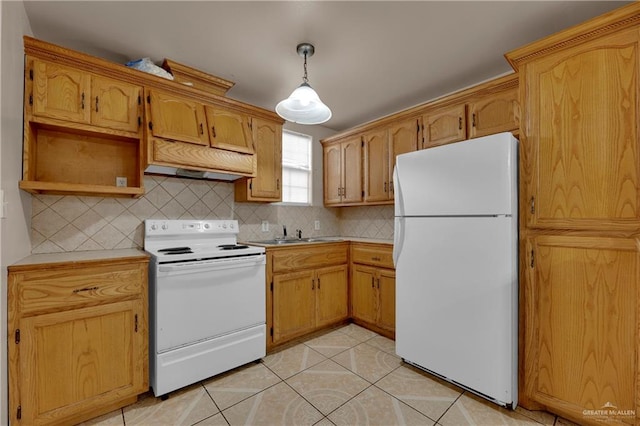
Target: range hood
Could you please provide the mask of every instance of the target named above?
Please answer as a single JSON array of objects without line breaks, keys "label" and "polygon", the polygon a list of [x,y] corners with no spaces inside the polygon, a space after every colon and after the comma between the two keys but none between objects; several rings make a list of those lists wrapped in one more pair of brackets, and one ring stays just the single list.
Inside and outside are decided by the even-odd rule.
[{"label": "range hood", "polygon": [[165,175],[190,178],[223,181],[234,181],[243,177],[243,176],[234,174],[224,173],[220,173],[197,170],[186,169],[167,166],[150,165],[145,169],[145,173]]}]

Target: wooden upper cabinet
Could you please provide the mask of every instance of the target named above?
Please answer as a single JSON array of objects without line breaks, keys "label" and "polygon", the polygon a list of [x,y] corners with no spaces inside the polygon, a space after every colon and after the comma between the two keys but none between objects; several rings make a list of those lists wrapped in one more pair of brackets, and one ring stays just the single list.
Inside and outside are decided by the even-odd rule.
[{"label": "wooden upper cabinet", "polygon": [[508,132],[519,131],[520,111],[518,99],[518,88],[514,87],[510,89],[473,100],[468,104],[469,130],[468,134],[470,139],[503,132]]},{"label": "wooden upper cabinet", "polygon": [[324,204],[327,205],[339,204],[341,201],[342,175],[341,144],[337,143],[338,144],[325,145],[323,148],[323,178],[324,186],[323,190],[324,194]]},{"label": "wooden upper cabinet", "polygon": [[82,71],[41,60],[35,58],[32,62],[33,90],[32,100],[33,104],[32,112],[34,116],[53,118],[89,124],[91,116],[90,108],[91,86],[90,74]]},{"label": "wooden upper cabinet", "polygon": [[386,128],[366,133],[362,136],[364,157],[364,202],[386,201],[390,199],[389,176],[389,145],[388,134]]},{"label": "wooden upper cabinet", "polygon": [[324,201],[325,205],[342,205],[358,203],[362,202],[363,197],[362,192],[362,142],[360,137],[356,136],[343,141],[324,145],[323,150],[324,165],[323,169],[324,183]]},{"label": "wooden upper cabinet", "polygon": [[207,120],[210,144],[212,147],[244,153],[252,154],[254,151],[253,137],[251,129],[251,122],[248,115],[223,109],[206,106],[205,110]]},{"label": "wooden upper cabinet", "polygon": [[93,76],[91,79],[91,123],[103,127],[116,129],[133,132],[137,132],[141,125],[141,105],[142,87],[99,76]]},{"label": "wooden upper cabinet", "polygon": [[464,140],[467,138],[466,129],[466,105],[462,104],[442,109],[436,109],[425,114],[423,118],[424,127],[424,131],[423,135],[424,139],[422,148],[426,148],[445,144]]},{"label": "wooden upper cabinet", "polygon": [[255,141],[256,171],[256,177],[236,181],[235,188],[235,201],[250,201],[277,202],[282,200],[282,124],[254,118],[252,122],[253,135],[251,139]]},{"label": "wooden upper cabinet", "polygon": [[415,118],[402,121],[392,125],[388,130],[389,136],[390,153],[389,176],[389,189],[390,199],[393,199],[393,173],[398,155],[418,150],[419,148],[419,143],[421,124],[421,118]]},{"label": "wooden upper cabinet", "polygon": [[208,132],[206,128],[206,121],[204,105],[191,99],[183,98],[157,90],[153,89],[149,91],[147,100],[150,104],[150,110],[151,114],[149,126],[153,136],[168,139],[202,145],[209,146],[209,139]]},{"label": "wooden upper cabinet", "polygon": [[529,124],[525,126],[524,179],[527,185],[527,224],[534,228],[638,230],[640,215],[639,197],[640,193],[638,124],[640,120],[638,109],[639,43],[640,36],[636,27],[581,44],[571,49],[564,50],[524,65],[524,84],[527,89],[525,101]]}]

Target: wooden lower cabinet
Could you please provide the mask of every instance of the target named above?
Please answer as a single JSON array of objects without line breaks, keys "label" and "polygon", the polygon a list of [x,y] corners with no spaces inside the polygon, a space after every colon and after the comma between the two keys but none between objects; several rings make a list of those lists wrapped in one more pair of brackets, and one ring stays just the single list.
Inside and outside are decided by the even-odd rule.
[{"label": "wooden lower cabinet", "polygon": [[36,255],[29,257],[36,261],[9,266],[9,380],[10,420],[13,425],[69,424],[83,421],[135,402],[138,395],[149,389],[148,376],[147,278],[148,268],[148,256],[136,250],[124,250],[123,257],[41,263]]},{"label": "wooden lower cabinet", "polygon": [[365,243],[353,243],[351,247],[351,290],[350,294],[351,316],[355,322],[391,338],[395,338],[395,272],[392,261],[392,245],[380,245]]},{"label": "wooden lower cabinet", "polygon": [[271,331],[267,343],[267,349],[327,326],[345,321],[349,318],[348,299],[348,243],[332,243],[330,244],[318,244],[298,245],[281,248],[267,248],[267,327]]},{"label": "wooden lower cabinet", "polygon": [[639,395],[640,375],[638,355],[640,320],[638,302],[640,298],[640,241],[636,238],[620,238],[579,236],[533,235],[527,241],[528,265],[522,297],[523,345],[521,349],[523,372],[523,405],[542,404],[546,409],[582,424],[640,424]]}]

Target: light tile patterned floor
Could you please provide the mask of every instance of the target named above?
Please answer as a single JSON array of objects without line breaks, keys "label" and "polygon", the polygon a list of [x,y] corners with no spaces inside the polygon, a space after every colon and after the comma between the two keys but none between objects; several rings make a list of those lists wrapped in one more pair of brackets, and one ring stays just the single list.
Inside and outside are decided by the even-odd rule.
[{"label": "light tile patterned floor", "polygon": [[315,425],[319,426],[344,425],[378,425],[382,426],[403,425],[447,426],[544,425],[568,426],[572,423],[545,412],[531,412],[521,408],[511,411],[499,407],[403,363],[395,354],[395,345],[393,341],[354,324],[349,324],[289,346],[267,356],[259,363],[252,363],[172,393],[165,402],[148,393],[136,403],[85,423],[89,425],[190,425],[207,426],[230,425]]}]

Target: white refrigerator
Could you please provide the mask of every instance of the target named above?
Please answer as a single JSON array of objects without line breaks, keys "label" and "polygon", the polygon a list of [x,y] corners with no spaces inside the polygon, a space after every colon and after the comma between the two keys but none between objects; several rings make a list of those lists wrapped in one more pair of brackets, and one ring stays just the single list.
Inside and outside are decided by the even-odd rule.
[{"label": "white refrigerator", "polygon": [[394,260],[396,268],[396,353],[405,361],[505,407],[515,409],[517,402],[518,282],[518,252],[517,141],[509,132],[398,155],[394,172],[395,206],[394,241]]}]

